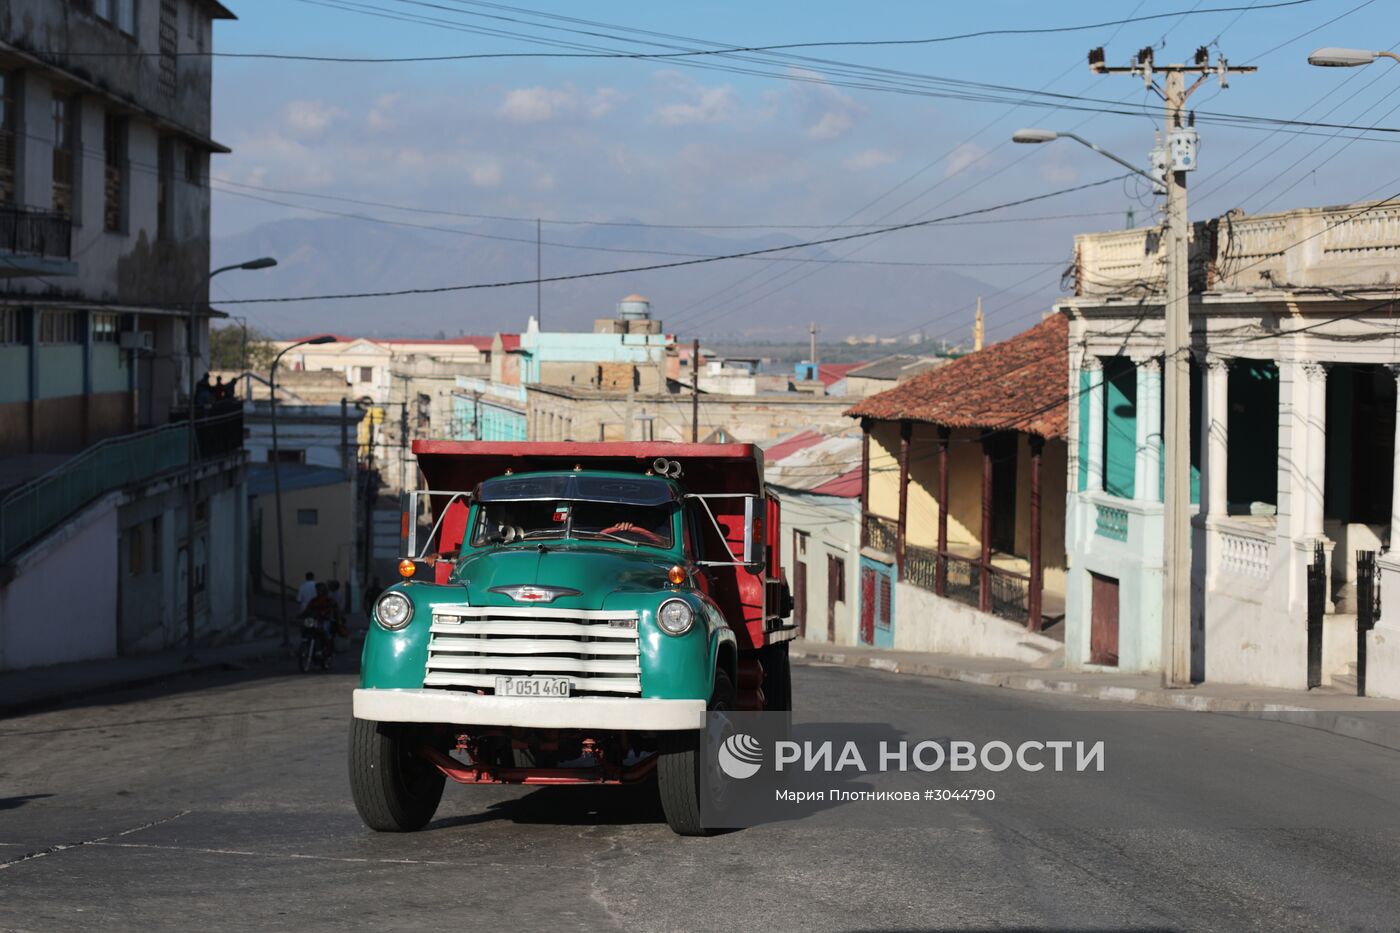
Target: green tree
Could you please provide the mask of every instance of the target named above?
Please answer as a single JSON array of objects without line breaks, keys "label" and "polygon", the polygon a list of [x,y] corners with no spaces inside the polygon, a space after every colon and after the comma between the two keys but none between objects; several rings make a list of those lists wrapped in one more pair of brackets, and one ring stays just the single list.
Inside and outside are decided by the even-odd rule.
[{"label": "green tree", "polygon": [[244,327],[238,324],[227,324],[211,328],[210,341],[211,369],[260,371],[268,369],[277,351],[272,342],[255,328],[250,326],[246,330],[246,349]]}]

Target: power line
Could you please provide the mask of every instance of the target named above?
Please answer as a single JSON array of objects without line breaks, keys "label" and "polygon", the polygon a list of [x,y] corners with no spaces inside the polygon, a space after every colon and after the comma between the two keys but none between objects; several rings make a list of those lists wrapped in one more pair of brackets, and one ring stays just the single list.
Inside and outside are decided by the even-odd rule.
[{"label": "power line", "polygon": [[774,253],[880,235],[904,229],[912,229],[1034,202],[1116,182],[1125,176],[1114,177],[987,207],[970,210],[942,218],[927,219],[878,229],[781,246],[750,250],[710,257],[704,257],[623,269],[605,270],[547,277],[496,282],[372,292],[248,299],[239,299],[222,303],[229,304],[272,303],[413,295],[508,287],[546,282],[566,281],[689,266]]},{"label": "power line", "polygon": [[[223,193],[299,210],[365,222],[433,231],[467,237],[519,243],[553,248],[615,253],[707,258],[719,258],[711,254],[641,248],[609,247],[565,243],[554,241],[538,241],[533,238],[515,237],[447,227],[398,221],[361,214],[337,211],[281,201],[244,192],[215,188]],[[1042,261],[944,261],[852,260],[817,257],[775,257],[767,261],[806,263],[815,262],[917,267],[1042,266],[1058,264],[1058,260]]]},{"label": "power line", "polygon": [[[668,53],[606,53],[584,54],[530,53],[475,53],[435,56],[379,57],[322,56],[293,53],[192,51],[170,53],[182,57],[265,59],[346,63],[411,63],[506,58],[627,58],[658,59],[724,55],[810,48],[877,47],[925,45],[996,36],[1022,36],[1076,32],[1186,16],[1236,12],[1240,13],[1298,6],[1312,3],[1318,0],[1280,0],[1269,4],[1192,9],[1070,26],[978,30],[973,32],[910,39],[834,40],[738,46]],[[65,52],[60,54],[82,57],[155,57],[163,53],[134,51],[127,52]],[[433,4],[421,3],[416,5],[450,9]]]}]

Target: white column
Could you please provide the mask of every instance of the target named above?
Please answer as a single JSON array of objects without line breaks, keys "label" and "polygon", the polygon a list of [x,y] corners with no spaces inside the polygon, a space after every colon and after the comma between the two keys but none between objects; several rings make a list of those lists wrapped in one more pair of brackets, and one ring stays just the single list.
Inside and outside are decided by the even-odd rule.
[{"label": "white column", "polygon": [[1303,491],[1305,502],[1303,533],[1312,539],[1323,535],[1326,435],[1326,367],[1317,362],[1306,362],[1300,368],[1307,385],[1306,460],[1307,467]]},{"label": "white column", "polygon": [[[1400,518],[1400,386],[1397,386],[1397,396],[1396,429],[1393,444],[1393,473],[1391,519],[1390,529],[1391,535],[1388,553],[1392,555],[1400,554]],[[1389,369],[1400,381],[1400,365],[1392,365]]]},{"label": "white column", "polygon": [[1140,473],[1135,483],[1135,499],[1154,502],[1161,501],[1162,408],[1162,368],[1160,359],[1152,358],[1139,363],[1138,374],[1137,436],[1139,440],[1138,460]]},{"label": "white column", "polygon": [[1201,448],[1203,455],[1201,486],[1202,513],[1217,517],[1225,516],[1228,509],[1227,497],[1228,455],[1228,362],[1222,358],[1211,356],[1206,359],[1203,383],[1204,391]]},{"label": "white column", "polygon": [[1088,423],[1084,429],[1088,431],[1086,464],[1087,476],[1086,490],[1090,492],[1103,491],[1104,450],[1104,422],[1105,404],[1102,363],[1096,356],[1086,355],[1080,367],[1089,373],[1088,397],[1089,401],[1089,414]]}]

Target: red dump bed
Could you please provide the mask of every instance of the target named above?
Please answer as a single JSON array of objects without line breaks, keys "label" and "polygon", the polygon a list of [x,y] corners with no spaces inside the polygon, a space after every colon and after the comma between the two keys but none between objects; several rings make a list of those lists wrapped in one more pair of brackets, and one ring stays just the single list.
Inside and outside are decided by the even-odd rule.
[{"label": "red dump bed", "polygon": [[681,462],[684,471],[680,482],[689,493],[764,493],[762,449],[752,444],[713,445],[666,442],[495,442],[416,440],[411,446],[430,489],[470,491],[481,481],[512,471],[516,473],[555,470],[572,470],[577,464],[591,470],[645,471],[658,457]]},{"label": "red dump bed", "polygon": [[[683,472],[678,482],[686,492],[701,495],[732,494],[761,496],[765,505],[757,513],[763,522],[764,564],[753,570],[742,567],[705,567],[703,587],[726,614],[743,648],[755,648],[791,636],[779,618],[783,604],[780,553],[780,520],[777,498],[765,495],[762,449],[752,444],[691,444],[668,442],[495,442],[414,440],[412,448],[429,490],[471,493],[479,482],[508,473],[582,469],[644,473],[659,457],[680,463]],[[742,500],[710,500],[726,541],[735,554],[741,553],[744,536]],[[442,527],[441,543],[444,552],[456,549],[465,534],[465,503],[449,505]],[[449,567],[440,564],[438,576],[444,580]],[[715,541],[706,550],[720,551]]]}]

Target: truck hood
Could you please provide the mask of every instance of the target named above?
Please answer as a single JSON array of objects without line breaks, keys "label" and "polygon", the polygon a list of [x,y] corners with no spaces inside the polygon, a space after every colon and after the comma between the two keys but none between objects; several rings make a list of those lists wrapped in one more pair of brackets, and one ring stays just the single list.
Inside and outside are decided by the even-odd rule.
[{"label": "truck hood", "polygon": [[549,603],[533,604],[555,608],[602,609],[609,594],[620,592],[655,592],[667,587],[667,571],[676,561],[650,551],[612,548],[564,542],[541,549],[535,546],[507,546],[469,556],[458,564],[456,579],[467,586],[469,602],[478,606],[521,606],[507,594],[490,592],[491,588],[529,584],[570,588],[579,591],[578,596],[562,596]]}]

